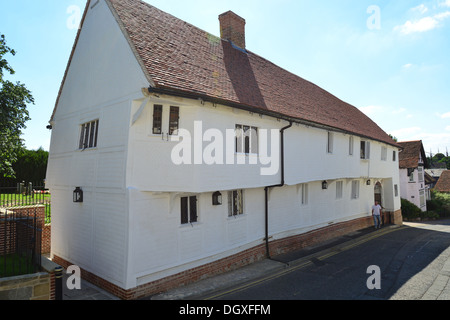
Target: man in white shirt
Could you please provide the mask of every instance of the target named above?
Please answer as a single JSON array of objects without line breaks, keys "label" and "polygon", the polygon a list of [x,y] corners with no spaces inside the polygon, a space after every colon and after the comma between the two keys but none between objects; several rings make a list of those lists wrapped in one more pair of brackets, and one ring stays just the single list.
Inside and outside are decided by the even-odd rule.
[{"label": "man in white shirt", "polygon": [[377,201],[375,201],[375,205],[372,208],[372,215],[374,220],[375,228],[376,229],[380,229],[381,227],[381,212],[382,208]]}]

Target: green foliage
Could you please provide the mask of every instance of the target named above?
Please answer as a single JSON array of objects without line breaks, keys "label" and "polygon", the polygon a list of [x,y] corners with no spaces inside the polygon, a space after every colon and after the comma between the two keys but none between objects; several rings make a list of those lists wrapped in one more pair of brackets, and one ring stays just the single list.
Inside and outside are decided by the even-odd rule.
[{"label": "green foliage", "polygon": [[15,55],[15,51],[7,46],[4,35],[0,35],[0,177],[14,177],[14,171],[12,166],[23,147],[23,142],[20,137],[24,128],[26,128],[25,123],[30,119],[26,104],[35,103],[30,91],[21,82],[13,83],[3,78],[4,70],[11,74],[16,73],[4,57],[7,54]]},{"label": "green foliage", "polygon": [[420,208],[419,208],[414,204],[407,200],[402,198],[401,200],[401,204],[402,212],[403,217],[409,220],[413,220],[419,218],[422,212]]},{"label": "green foliage", "polygon": [[432,190],[431,193],[431,200],[427,202],[427,209],[434,212],[439,215],[440,218],[446,218],[450,217],[450,194],[442,193]]},{"label": "green foliage", "polygon": [[450,156],[448,156],[448,152],[447,151],[447,156],[442,153],[438,153],[431,158],[429,157],[427,157],[428,162],[431,164],[431,163],[436,164],[444,164],[450,171]]},{"label": "green foliage", "polygon": [[37,183],[44,180],[46,176],[46,172],[49,153],[41,148],[37,150],[28,150],[24,149],[19,153],[17,161],[13,165],[13,169],[16,174],[16,181],[21,181]]}]

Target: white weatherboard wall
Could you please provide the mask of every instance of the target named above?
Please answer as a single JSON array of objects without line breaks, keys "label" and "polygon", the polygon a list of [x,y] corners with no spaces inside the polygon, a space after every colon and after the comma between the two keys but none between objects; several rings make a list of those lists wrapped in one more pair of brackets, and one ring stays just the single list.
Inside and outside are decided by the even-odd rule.
[{"label": "white weatherboard wall", "polygon": [[[152,134],[153,104],[164,105],[163,130],[167,134],[170,105],[180,107],[180,127],[194,134],[194,123],[200,120],[204,131],[215,128],[225,134],[226,129],[234,130],[236,123],[279,132],[287,122],[218,105],[187,99],[153,95],[144,98],[141,89],[149,85],[125,38],[104,1],[100,1],[88,11],[54,117],[47,181],[52,194],[52,253],[124,289],[128,289],[238,253],[263,243],[265,235],[265,206],[264,187],[281,183],[281,172],[268,176],[261,175],[262,165],[174,165],[170,155],[177,143]],[[269,234],[272,240],[297,235],[331,224],[369,216],[374,197],[374,183],[381,182],[384,207],[392,212],[400,209],[400,198],[394,196],[394,185],[398,184],[398,161],[392,161],[391,154],[396,148],[371,140],[371,160],[359,159],[359,137],[354,137],[354,155],[348,156],[348,134],[333,132],[333,153],[327,154],[327,130],[295,124],[285,132],[286,172],[286,186],[270,190],[269,196]],[[78,150],[81,124],[99,119],[98,147],[93,149]],[[198,195],[198,223],[180,225],[180,196]],[[244,216],[228,217],[228,190],[244,189]],[[84,190],[84,203],[72,203],[72,193],[76,186]],[[212,206],[212,194],[216,191],[222,191],[224,205]],[[351,185],[354,180],[359,181],[359,197],[351,200]],[[301,185],[308,184],[308,202],[301,204]],[[343,181],[343,198],[336,199],[336,181]],[[381,161],[381,147],[388,148],[387,161]],[[328,180],[329,188],[322,191],[322,180]],[[280,142],[269,140],[268,149]],[[247,157],[231,153],[234,160]],[[202,147],[208,146],[210,142],[203,142]],[[372,185],[365,185],[369,178]]]},{"label": "white weatherboard wall", "polygon": [[[125,184],[126,156],[128,145],[128,121],[130,117],[131,101],[142,97],[141,88],[149,85],[114,18],[104,1],[100,1],[97,5],[88,11],[64,85],[54,118],[47,178],[47,184],[52,194],[52,253],[91,272],[115,284],[125,287],[128,253],[128,196]],[[99,118],[98,147],[93,149],[78,150],[81,125]],[[84,202],[80,204],[72,203],[72,193],[76,186],[84,190]]]},{"label": "white weatherboard wall", "polygon": [[[128,281],[131,287],[137,286],[229,256],[263,243],[265,236],[265,206],[264,187],[281,183],[281,172],[273,176],[260,176],[261,165],[174,165],[171,160],[171,152],[178,142],[168,141],[166,137],[152,134],[153,104],[163,105],[163,132],[167,132],[168,114],[171,105],[180,107],[180,127],[194,133],[194,121],[201,121],[204,133],[207,129],[216,128],[223,132],[227,129],[234,129],[236,124],[255,126],[261,129],[280,129],[289,123],[271,118],[223,106],[186,99],[163,96],[151,96],[147,105],[130,129],[127,168],[127,183],[130,195],[130,269]],[[388,211],[400,210],[400,196],[394,197],[394,185],[399,185],[398,170],[398,149],[375,141],[371,141],[371,160],[360,160],[360,137],[353,137],[353,155],[349,156],[349,134],[334,132],[332,155],[327,153],[327,140],[328,134],[326,130],[293,124],[285,133],[286,171],[286,187],[272,189],[269,193],[269,236],[274,240],[296,235],[337,223],[370,216],[374,198],[374,189],[377,182],[381,183],[383,204]],[[192,195],[198,196],[198,222],[181,226],[180,213],[180,198]],[[244,216],[228,217],[228,190],[244,189]],[[223,197],[223,205],[212,206],[212,193],[219,190]],[[308,197],[306,205],[301,203],[301,186],[304,182],[308,185]],[[359,181],[359,195],[357,199],[351,199],[352,181]],[[336,186],[338,180],[343,182],[342,198],[336,199]],[[142,101],[134,101],[131,114],[137,113]],[[389,150],[386,160],[381,160],[382,146]],[[322,190],[322,180],[328,180],[328,190]],[[204,149],[212,142],[203,142]],[[394,162],[392,157],[394,150],[397,154]],[[365,184],[370,179],[370,185]]]}]

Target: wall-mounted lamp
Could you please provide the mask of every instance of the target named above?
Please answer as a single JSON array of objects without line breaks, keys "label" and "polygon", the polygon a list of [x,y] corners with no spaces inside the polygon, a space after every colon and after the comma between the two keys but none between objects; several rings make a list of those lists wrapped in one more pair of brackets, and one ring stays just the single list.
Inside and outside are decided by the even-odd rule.
[{"label": "wall-mounted lamp", "polygon": [[222,194],[219,192],[215,192],[214,194],[213,192],[212,201],[213,205],[222,205]]},{"label": "wall-mounted lamp", "polygon": [[328,182],[327,181],[323,181],[322,184],[322,189],[324,190],[328,189]]},{"label": "wall-mounted lamp", "polygon": [[82,203],[83,201],[83,192],[81,188],[80,187],[76,187],[76,188],[73,192],[73,202],[76,203]]},{"label": "wall-mounted lamp", "polygon": [[369,180],[371,179],[367,180],[366,184],[369,186],[371,185],[371,180]]}]

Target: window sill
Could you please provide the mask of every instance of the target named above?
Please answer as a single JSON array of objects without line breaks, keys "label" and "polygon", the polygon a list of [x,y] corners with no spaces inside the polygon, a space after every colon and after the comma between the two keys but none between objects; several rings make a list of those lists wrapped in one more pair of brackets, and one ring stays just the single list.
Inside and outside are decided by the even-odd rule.
[{"label": "window sill", "polygon": [[228,216],[227,219],[229,221],[240,219],[241,219],[247,216],[247,214],[242,214],[238,215]]},{"label": "window sill", "polygon": [[81,152],[94,151],[98,150],[98,147],[94,147],[92,148],[78,149],[75,151]]},{"label": "window sill", "polygon": [[180,229],[193,228],[201,226],[203,224],[200,222],[191,222],[193,223],[181,224],[179,227]]}]

